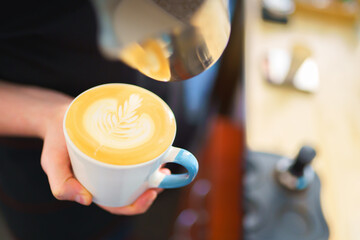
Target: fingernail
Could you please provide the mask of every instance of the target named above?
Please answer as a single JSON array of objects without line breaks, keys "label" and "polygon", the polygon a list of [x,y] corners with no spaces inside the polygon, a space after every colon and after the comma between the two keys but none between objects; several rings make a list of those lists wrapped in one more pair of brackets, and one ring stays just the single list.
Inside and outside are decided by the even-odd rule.
[{"label": "fingernail", "polygon": [[87,205],[86,197],[80,194],[75,197],[75,201],[79,203],[79,204],[86,205]]}]

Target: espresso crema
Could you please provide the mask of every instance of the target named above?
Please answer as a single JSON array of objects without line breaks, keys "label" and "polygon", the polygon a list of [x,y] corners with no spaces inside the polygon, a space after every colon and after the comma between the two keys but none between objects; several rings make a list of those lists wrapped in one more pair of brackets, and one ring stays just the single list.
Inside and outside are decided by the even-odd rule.
[{"label": "espresso crema", "polygon": [[171,145],[175,135],[176,129],[176,125],[174,116],[172,112],[165,102],[157,96],[149,91],[136,86],[125,84],[106,84],[91,89],[83,93],[76,98],[71,105],[65,118],[65,125],[66,131],[70,139],[77,148],[88,156],[96,160],[106,163],[118,165],[130,165],[142,163],[149,161],[161,155]]}]

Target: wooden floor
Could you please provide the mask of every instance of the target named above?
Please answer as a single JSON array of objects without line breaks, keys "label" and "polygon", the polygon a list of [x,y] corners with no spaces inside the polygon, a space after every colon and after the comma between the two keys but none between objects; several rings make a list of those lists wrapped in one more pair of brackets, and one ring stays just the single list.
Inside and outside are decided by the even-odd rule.
[{"label": "wooden floor", "polygon": [[[360,134],[360,40],[356,33],[354,25],[347,21],[326,17],[321,17],[305,12],[297,12],[290,18],[290,22],[286,25],[267,23],[261,20],[260,1],[246,0],[246,17],[245,46],[246,52],[245,63],[247,144],[251,150],[264,151],[281,154],[291,157],[295,155],[303,143],[313,144],[319,152],[313,165],[320,176],[322,184],[321,198],[323,210],[329,226],[331,240],[352,240],[359,239],[360,233],[359,223],[360,219]],[[299,42],[307,45],[312,50],[314,58],[318,64],[320,77],[320,89],[314,94],[307,94],[291,89],[286,89],[272,86],[265,82],[261,70],[261,62],[266,52],[272,48],[291,49],[292,45]]]}]

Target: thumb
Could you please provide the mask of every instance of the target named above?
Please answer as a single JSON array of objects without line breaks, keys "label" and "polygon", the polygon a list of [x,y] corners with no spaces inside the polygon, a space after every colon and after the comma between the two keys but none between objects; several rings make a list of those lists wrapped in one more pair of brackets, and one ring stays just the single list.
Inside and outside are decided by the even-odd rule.
[{"label": "thumb", "polygon": [[48,134],[44,140],[44,144],[41,159],[41,164],[43,169],[47,175],[52,193],[56,199],[61,200],[66,200],[75,201],[81,204],[86,205],[90,205],[92,201],[92,197],[90,193],[76,180],[71,169],[71,165],[66,146],[64,137],[62,133],[58,134]]}]

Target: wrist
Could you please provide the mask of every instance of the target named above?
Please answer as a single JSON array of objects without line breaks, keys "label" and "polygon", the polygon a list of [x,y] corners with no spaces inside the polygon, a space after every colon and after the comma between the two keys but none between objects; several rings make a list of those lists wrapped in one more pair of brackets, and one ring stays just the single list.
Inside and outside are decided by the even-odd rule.
[{"label": "wrist", "polygon": [[39,87],[31,86],[26,86],[22,88],[23,95],[28,99],[29,103],[29,108],[27,112],[28,123],[30,134],[40,138],[44,139],[48,131],[52,127],[62,128],[62,119],[68,106],[71,102],[73,98],[69,96],[59,92],[49,89]]},{"label": "wrist", "polygon": [[37,137],[44,138],[50,126],[54,125],[56,127],[62,129],[62,119],[65,113],[67,106],[71,103],[72,98],[64,94],[51,90],[43,88],[10,83],[0,81],[0,112],[4,113],[0,118],[0,135]]},{"label": "wrist", "polygon": [[63,102],[58,102],[46,107],[45,112],[45,116],[47,117],[44,117],[41,124],[37,127],[39,136],[40,137],[44,139],[46,135],[50,132],[55,128],[60,129],[62,130],[63,126],[63,120],[67,109],[71,102],[71,101],[70,97],[67,101],[65,98]]}]

